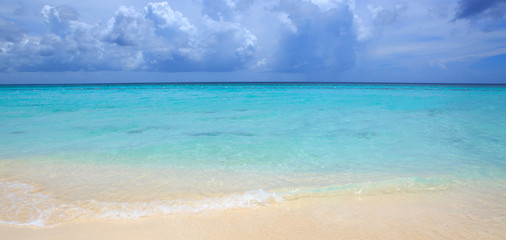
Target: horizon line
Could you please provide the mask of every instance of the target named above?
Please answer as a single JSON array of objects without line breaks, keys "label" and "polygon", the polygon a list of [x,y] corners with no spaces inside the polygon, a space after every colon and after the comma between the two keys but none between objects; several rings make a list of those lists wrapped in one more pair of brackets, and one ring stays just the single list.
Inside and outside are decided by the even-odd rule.
[{"label": "horizon line", "polygon": [[0,83],[0,86],[66,86],[89,85],[165,85],[194,85],[201,84],[205,85],[220,84],[266,84],[264,85],[273,84],[338,84],[373,85],[482,85],[499,86],[506,85],[506,83],[452,83],[438,82],[434,83],[422,82],[336,82],[332,82],[324,81],[318,82],[312,81],[308,82],[304,81],[258,81],[260,82],[252,81],[212,81],[210,82],[128,82],[120,83],[116,82],[106,83],[108,82],[102,83]]}]

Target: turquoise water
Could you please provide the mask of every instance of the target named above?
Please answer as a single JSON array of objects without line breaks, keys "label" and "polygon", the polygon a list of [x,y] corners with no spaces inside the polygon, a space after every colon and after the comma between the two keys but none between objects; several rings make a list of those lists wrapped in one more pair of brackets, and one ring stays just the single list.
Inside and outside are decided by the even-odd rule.
[{"label": "turquoise water", "polygon": [[[45,224],[48,208],[53,210],[63,203],[102,202],[152,203],[160,200],[174,208],[174,201],[190,203],[180,209],[201,209],[200,201],[216,200],[218,209],[232,198],[241,208],[258,202],[288,200],[294,195],[335,194],[378,194],[407,191],[443,191],[467,184],[505,183],[506,174],[506,86],[300,84],[161,84],[154,85],[4,86],[0,88],[0,189],[4,194],[0,221],[17,224]],[[14,211],[28,204],[34,212],[22,217]],[[149,212],[172,212],[154,206],[141,208]]]}]

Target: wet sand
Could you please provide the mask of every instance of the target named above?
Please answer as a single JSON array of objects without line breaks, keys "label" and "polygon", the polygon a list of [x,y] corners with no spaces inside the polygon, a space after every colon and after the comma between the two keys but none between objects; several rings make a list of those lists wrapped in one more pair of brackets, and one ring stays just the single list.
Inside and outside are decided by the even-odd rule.
[{"label": "wet sand", "polygon": [[461,193],[457,195],[446,192],[432,192],[428,193],[413,193],[391,194],[361,197],[353,196],[314,197],[303,199],[296,199],[254,208],[236,209],[195,214],[184,213],[129,220],[80,220],[52,227],[29,227],[0,225],[0,235],[3,240],[44,239],[121,239],[125,240],[132,239],[506,239],[506,207],[504,193],[498,192],[487,197],[495,199],[496,204],[492,205],[482,198],[475,198],[471,192],[465,193],[468,197],[463,199]]}]

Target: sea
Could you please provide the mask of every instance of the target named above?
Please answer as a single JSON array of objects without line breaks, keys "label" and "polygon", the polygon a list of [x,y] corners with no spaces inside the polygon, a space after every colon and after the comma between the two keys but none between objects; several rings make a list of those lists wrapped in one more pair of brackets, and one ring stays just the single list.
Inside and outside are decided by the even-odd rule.
[{"label": "sea", "polygon": [[[37,85],[0,85],[0,225],[48,227],[79,220],[105,220],[132,219],[181,213],[205,214],[232,209],[261,208],[296,200],[327,197],[342,198],[409,194],[436,195],[462,192],[466,189],[478,189],[472,197],[484,206],[493,206],[503,211],[506,198],[506,85],[352,84],[325,83],[197,83],[191,84]],[[499,218],[505,219],[506,212],[499,213]]]}]

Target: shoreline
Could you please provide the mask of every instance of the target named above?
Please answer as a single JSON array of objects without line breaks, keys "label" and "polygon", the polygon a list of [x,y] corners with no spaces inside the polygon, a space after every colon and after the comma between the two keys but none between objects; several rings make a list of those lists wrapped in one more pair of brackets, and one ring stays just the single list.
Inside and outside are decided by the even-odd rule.
[{"label": "shoreline", "polygon": [[483,203],[482,199],[470,197],[465,199],[448,192],[434,192],[429,194],[423,193],[410,193],[378,195],[359,197],[344,197],[340,196],[304,198],[249,208],[233,209],[196,214],[180,213],[161,216],[145,217],[133,220],[79,220],[51,227],[32,227],[0,225],[0,234],[4,240],[17,239],[145,239],[322,239],[478,239],[503,239],[506,235],[506,207],[499,204],[505,200],[504,193],[497,192],[496,196],[487,196],[494,198],[500,203],[495,207]]}]

